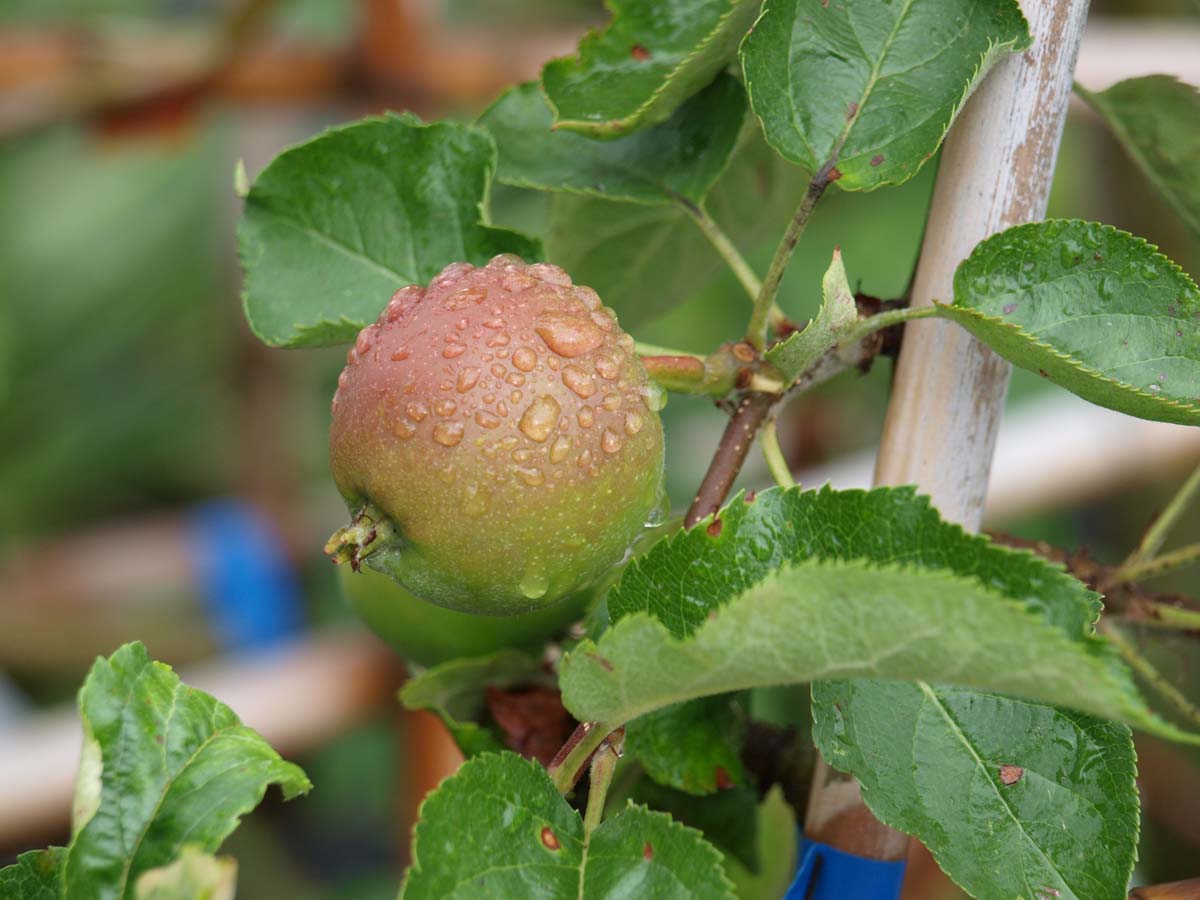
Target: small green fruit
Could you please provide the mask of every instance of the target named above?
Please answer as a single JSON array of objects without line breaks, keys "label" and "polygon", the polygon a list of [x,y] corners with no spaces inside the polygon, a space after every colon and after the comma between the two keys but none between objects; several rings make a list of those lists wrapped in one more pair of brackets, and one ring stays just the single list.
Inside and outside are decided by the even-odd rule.
[{"label": "small green fruit", "polygon": [[581,616],[592,594],[586,591],[535,612],[513,617],[483,617],[436,607],[416,597],[389,577],[364,566],[358,573],[344,568],[340,579],[344,596],[359,617],[405,659],[426,666],[433,666],[451,659],[481,656],[503,648],[511,648],[539,654],[545,642]]},{"label": "small green fruit", "polygon": [[334,396],[330,439],[333,476],[355,519],[333,536],[327,548],[336,561],[363,559],[422,598],[446,608],[486,615],[513,615],[545,607],[593,582],[621,560],[647,523],[661,517],[663,453],[660,393],[643,371],[632,340],[591,289],[573,285],[563,269],[500,255],[484,267],[454,262],[424,287],[410,286],[398,291],[376,323],[361,331]]}]

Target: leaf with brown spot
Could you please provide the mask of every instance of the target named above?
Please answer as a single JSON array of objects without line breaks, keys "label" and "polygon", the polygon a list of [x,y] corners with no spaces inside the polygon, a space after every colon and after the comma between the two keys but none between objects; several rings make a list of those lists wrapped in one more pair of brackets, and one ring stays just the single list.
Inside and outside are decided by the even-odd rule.
[{"label": "leaf with brown spot", "polygon": [[631,804],[606,819],[585,838],[582,818],[556,790],[545,769],[537,763],[506,752],[475,756],[425,798],[414,832],[411,860],[400,894],[406,900],[439,900],[452,896],[491,897],[571,897],[583,900],[601,900],[622,895],[617,886],[636,883],[638,897],[685,897],[703,900],[733,900],[732,886],[724,876],[721,854],[696,831],[672,821],[668,815]]}]

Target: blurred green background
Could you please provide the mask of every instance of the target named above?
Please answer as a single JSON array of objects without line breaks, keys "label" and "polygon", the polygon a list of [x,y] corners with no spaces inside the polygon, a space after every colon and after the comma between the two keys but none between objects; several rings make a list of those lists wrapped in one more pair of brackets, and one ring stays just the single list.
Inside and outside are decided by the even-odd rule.
[{"label": "blurred green background", "polygon": [[[240,159],[252,175],[283,147],[328,125],[386,108],[412,108],[425,117],[472,114],[514,79],[534,77],[545,57],[570,50],[576,35],[605,16],[593,0],[422,0],[288,0],[270,6],[254,44],[197,103],[125,109],[115,102],[165,78],[189,78],[221,50],[229,4],[204,0],[8,0],[0,4],[0,678],[0,736],[38,708],[68,700],[93,657],[135,637],[173,664],[202,661],[221,651],[188,570],[147,564],[154,547],[121,537],[131,521],[161,534],[206,498],[239,496],[267,515],[303,578],[303,620],[310,627],[349,617],[319,543],[343,516],[324,461],[328,402],[342,360],[341,351],[267,351],[251,340],[241,316],[233,231],[239,209],[232,172]],[[244,897],[394,897],[407,842],[400,811],[407,808],[405,719],[383,704],[376,713],[300,760],[318,787],[309,799],[285,807],[270,800],[230,840]],[[814,312],[819,282],[834,247],[841,246],[852,285],[882,299],[904,296],[917,255],[936,165],[900,188],[828,196],[801,244],[784,285],[780,305],[798,321]],[[1155,195],[1094,117],[1072,107],[1049,214],[1101,220],[1144,236],[1193,274],[1200,274],[1200,243]],[[638,318],[645,301],[630,288],[602,293],[640,340],[702,352],[741,333],[747,308],[734,278],[719,269],[699,235],[641,210],[590,200],[595,217],[651,215],[640,227],[668,233],[673,267],[642,289],[688,295],[663,315]],[[998,527],[1118,562],[1187,472],[1181,464],[1098,485],[1080,506],[1041,509]],[[882,425],[891,367],[884,359],[865,377],[844,377],[793,403],[780,424],[792,468],[814,467],[875,444]],[[582,203],[496,187],[493,218],[539,232],[570,257],[578,280],[602,282],[646,232],[582,251],[555,229],[556,204]],[[724,421],[707,401],[675,396],[663,413],[668,435],[668,486],[675,511],[686,508]],[[763,270],[802,181],[777,163],[773,192],[760,202],[730,191],[728,215],[738,217],[748,259]],[[1153,881],[1195,874],[1196,837],[1152,816],[1144,829],[1141,876]],[[118,588],[57,590],[53,580],[81,534],[112,547]],[[1200,684],[1194,641],[1139,635],[1149,655],[1195,697]],[[1092,14],[1143,18],[1194,15],[1194,3],[1094,2]],[[1017,371],[1009,394],[1012,409],[1045,395],[1043,380]],[[1200,594],[1194,570],[1157,582],[1160,590]],[[1200,541],[1200,510],[1192,510],[1173,541]],[[754,455],[739,485],[765,487],[765,469]],[[781,718],[803,722],[804,708],[788,695]],[[925,898],[959,896],[932,875]],[[0,848],[0,864],[39,840]],[[137,615],[121,598],[132,591],[141,597]]]}]

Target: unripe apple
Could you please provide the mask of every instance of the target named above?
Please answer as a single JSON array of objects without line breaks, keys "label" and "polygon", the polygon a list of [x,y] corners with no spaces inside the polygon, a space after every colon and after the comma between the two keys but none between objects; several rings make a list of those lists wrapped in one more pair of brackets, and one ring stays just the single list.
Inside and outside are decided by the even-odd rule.
[{"label": "unripe apple", "polygon": [[661,518],[663,451],[660,392],[646,376],[630,339],[592,289],[574,285],[562,269],[505,255],[482,267],[454,262],[424,287],[410,286],[398,291],[375,324],[362,330],[338,383],[330,434],[332,474],[355,519],[332,537],[327,549],[336,560],[365,561],[425,600],[451,609],[493,615],[512,615],[544,607],[596,580],[621,559],[648,522]]},{"label": "unripe apple", "polygon": [[546,608],[522,615],[503,617],[485,617],[434,606],[418,598],[391,578],[364,565],[357,573],[344,566],[340,580],[343,592],[350,606],[367,625],[405,659],[426,666],[433,666],[452,659],[482,656],[506,647],[539,654],[546,641],[583,616],[592,597],[592,591],[582,591]]}]

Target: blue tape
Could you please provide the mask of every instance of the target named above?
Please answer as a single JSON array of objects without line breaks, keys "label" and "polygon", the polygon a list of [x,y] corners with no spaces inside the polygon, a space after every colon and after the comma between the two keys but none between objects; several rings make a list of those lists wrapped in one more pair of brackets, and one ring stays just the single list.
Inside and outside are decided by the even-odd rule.
[{"label": "blue tape", "polygon": [[197,580],[217,639],[224,649],[260,648],[282,641],[295,634],[300,628],[301,593],[296,575],[277,535],[251,506],[234,500],[217,500],[195,508],[190,518],[192,556]]},{"label": "blue tape", "polygon": [[891,861],[874,860],[841,851],[822,843],[810,840],[802,835],[797,875],[785,896],[785,900],[896,900],[900,897],[906,866],[905,860]]}]

